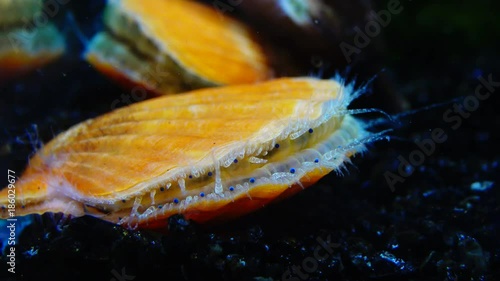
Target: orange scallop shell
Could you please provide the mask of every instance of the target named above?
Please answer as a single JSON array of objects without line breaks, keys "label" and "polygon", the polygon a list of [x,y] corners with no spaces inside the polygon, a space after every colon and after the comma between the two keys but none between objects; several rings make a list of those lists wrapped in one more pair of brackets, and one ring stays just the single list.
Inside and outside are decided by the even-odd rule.
[{"label": "orange scallop shell", "polygon": [[[77,216],[88,214],[131,228],[159,228],[165,226],[168,216],[181,213],[187,218],[201,223],[229,219],[258,209],[272,201],[286,197],[312,184],[333,170],[338,171],[355,154],[363,150],[365,143],[373,140],[373,135],[365,130],[362,122],[349,115],[346,108],[354,96],[350,87],[345,87],[334,80],[322,80],[310,78],[284,78],[261,83],[202,89],[179,95],[160,97],[128,106],[74,126],[48,143],[30,160],[29,165],[16,185],[17,206],[17,215],[51,212],[60,212]],[[7,207],[7,189],[0,191],[0,206]],[[7,217],[7,210],[3,209],[0,216]]]},{"label": "orange scallop shell", "polygon": [[36,25],[33,21],[36,14],[42,11],[42,1],[38,0],[24,1],[20,1],[0,0],[0,81],[24,74],[45,64],[56,59],[63,54],[65,48],[64,39],[52,23],[48,23],[41,25]]},{"label": "orange scallop shell", "polygon": [[272,71],[259,44],[254,41],[249,30],[242,24],[206,5],[187,0],[120,0],[110,0],[105,10],[104,19],[107,30],[99,33],[92,40],[85,55],[86,59],[99,70],[109,76],[126,84],[138,85],[159,94],[163,94],[210,86],[249,83],[267,80],[272,77]]}]

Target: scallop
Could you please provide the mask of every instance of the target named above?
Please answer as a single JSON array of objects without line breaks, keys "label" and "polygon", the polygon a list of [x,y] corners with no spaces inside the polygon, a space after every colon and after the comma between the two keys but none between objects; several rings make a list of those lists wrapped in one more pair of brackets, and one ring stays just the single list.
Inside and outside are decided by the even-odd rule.
[{"label": "scallop", "polygon": [[[363,122],[353,116],[347,106],[360,92],[334,79],[299,78],[282,78],[259,83],[200,89],[178,95],[168,95],[133,104],[76,125],[55,137],[31,158],[28,166],[16,184],[16,203],[18,207],[15,215],[40,214],[47,212],[60,213],[75,216],[92,215],[128,228],[141,228],[158,229],[164,227],[168,217],[181,213],[185,218],[201,223],[217,222],[237,217],[260,208],[275,200],[285,198],[311,185],[330,172],[342,169],[351,157],[364,150],[366,144],[380,138],[380,133],[370,133]],[[1,217],[8,217],[8,197],[7,188],[0,192]]]},{"label": "scallop", "polygon": [[0,82],[28,72],[44,65],[58,58],[64,53],[65,47],[64,39],[57,29],[52,23],[48,22],[47,16],[42,9],[43,5],[43,0],[28,0],[22,1],[0,0],[0,43]]},{"label": "scallop", "polygon": [[255,41],[251,31],[244,25],[208,5],[186,0],[159,1],[155,0],[109,0],[104,13],[105,29],[93,37],[84,56],[93,65],[102,72],[128,86],[139,86],[157,94],[165,94],[206,87],[250,83],[267,80],[273,77],[273,71],[269,64],[259,43]]}]

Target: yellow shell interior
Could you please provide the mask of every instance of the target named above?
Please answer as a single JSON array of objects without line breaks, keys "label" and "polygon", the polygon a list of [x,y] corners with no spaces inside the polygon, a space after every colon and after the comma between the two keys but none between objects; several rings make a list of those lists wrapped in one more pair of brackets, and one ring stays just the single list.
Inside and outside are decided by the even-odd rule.
[{"label": "yellow shell interior", "polygon": [[[34,156],[17,186],[18,198],[24,206],[20,213],[63,212],[78,215],[89,213],[110,221],[130,226],[148,224],[176,213],[190,214],[202,222],[220,216],[225,217],[250,211],[278,197],[293,185],[307,186],[333,170],[339,170],[351,156],[364,149],[364,143],[371,141],[373,136],[364,129],[362,123],[348,114],[347,107],[353,96],[352,89],[344,86],[333,80],[322,80],[310,78],[283,78],[258,84],[230,86],[198,90],[180,95],[157,98],[126,107],[74,126],[51,141]],[[0,193],[0,204],[6,207],[6,191]]]},{"label": "yellow shell interior", "polygon": [[271,78],[272,74],[262,49],[251,37],[251,33],[244,25],[206,5],[187,0],[110,0],[105,10],[104,17],[106,29],[95,36],[89,45],[85,56],[89,62],[109,75],[117,77],[122,76],[134,83],[162,94],[210,86],[248,83],[262,81]]}]

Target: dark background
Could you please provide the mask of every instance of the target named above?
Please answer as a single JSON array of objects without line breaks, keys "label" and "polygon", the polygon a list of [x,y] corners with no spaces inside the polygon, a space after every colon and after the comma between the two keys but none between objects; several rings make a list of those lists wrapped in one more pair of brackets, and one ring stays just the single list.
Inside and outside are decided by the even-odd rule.
[{"label": "dark background", "polygon": [[[135,280],[145,280],[157,276],[158,280],[283,280],[286,270],[312,256],[319,237],[338,243],[338,248],[306,276],[311,280],[500,280],[499,199],[498,179],[500,158],[497,133],[500,123],[498,89],[454,131],[442,115],[463,97],[474,94],[480,76],[493,75],[493,80],[500,81],[499,50],[500,21],[494,1],[456,1],[452,3],[413,0],[400,2],[404,8],[376,39],[384,46],[366,52],[349,73],[349,78],[358,75],[360,82],[379,73],[372,91],[352,107],[375,105],[390,112],[399,111],[393,105],[400,105],[402,110],[425,109],[399,118],[400,124],[387,123],[383,126],[394,128],[390,142],[374,143],[363,157],[357,157],[344,176],[331,174],[312,187],[283,202],[269,206],[257,212],[219,226],[204,228],[177,217],[170,221],[171,234],[166,236],[153,233],[126,230],[91,217],[77,218],[60,226],[57,216],[45,215],[39,218],[18,237],[17,280],[49,279],[110,280],[123,270]],[[79,57],[86,43],[101,26],[100,14],[104,5],[103,1],[70,1],[54,20],[67,37],[68,53],[57,62],[0,86],[0,169],[22,171],[34,149],[71,125],[109,111],[113,100],[129,92],[101,75]],[[415,140],[427,138],[434,128],[442,128],[448,137],[413,173],[391,191],[384,177],[387,170],[397,174],[400,154],[405,158],[416,149]],[[337,71],[345,72],[347,65],[337,64],[324,50],[319,54],[299,48],[293,50],[304,74],[323,72],[325,78]],[[260,19],[246,15],[237,8],[230,15],[244,18],[258,30]],[[262,31],[262,38],[281,45],[298,34],[278,38]],[[471,190],[471,184],[493,181],[493,186],[485,191]],[[8,277],[2,256],[0,276]],[[373,3],[375,12],[386,7],[386,3]],[[322,58],[321,65],[307,64],[313,58]],[[445,102],[441,107],[424,108]],[[343,15],[357,14],[347,9]]]}]

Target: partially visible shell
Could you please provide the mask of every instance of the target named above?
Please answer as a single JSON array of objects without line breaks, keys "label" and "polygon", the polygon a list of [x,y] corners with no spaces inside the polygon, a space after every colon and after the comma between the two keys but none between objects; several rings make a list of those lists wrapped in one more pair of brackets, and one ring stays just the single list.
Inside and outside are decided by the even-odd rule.
[{"label": "partially visible shell", "polygon": [[95,36],[89,45],[85,57],[93,65],[107,75],[130,84],[141,86],[159,94],[173,93],[185,90],[220,85],[250,83],[267,80],[272,77],[273,73],[259,44],[252,39],[251,32],[243,24],[220,13],[208,6],[190,0],[110,0],[105,10],[104,17],[106,29]]},{"label": "partially visible shell", "polygon": [[28,0],[22,1],[0,0],[0,81],[8,79],[28,72],[54,60],[64,53],[65,47],[64,40],[62,36],[53,24],[49,23],[37,25],[34,20],[38,13],[42,13],[42,0]]},{"label": "partially visible shell", "polygon": [[[274,200],[286,197],[312,184],[333,170],[339,171],[352,156],[364,149],[364,144],[373,140],[374,136],[366,131],[363,124],[348,114],[346,107],[356,95],[351,87],[346,87],[333,80],[321,80],[309,78],[284,78],[251,85],[242,85],[203,89],[180,95],[172,95],[137,103],[75,126],[53,139],[34,156],[16,186],[16,202],[24,208],[17,208],[17,215],[50,212],[61,212],[77,216],[91,214],[128,227],[155,228],[163,226],[169,216],[180,213],[192,220],[203,222],[232,218],[255,210]],[[0,192],[0,205],[6,207],[8,203],[6,189]],[[0,216],[7,217],[8,211],[4,208]]]}]

